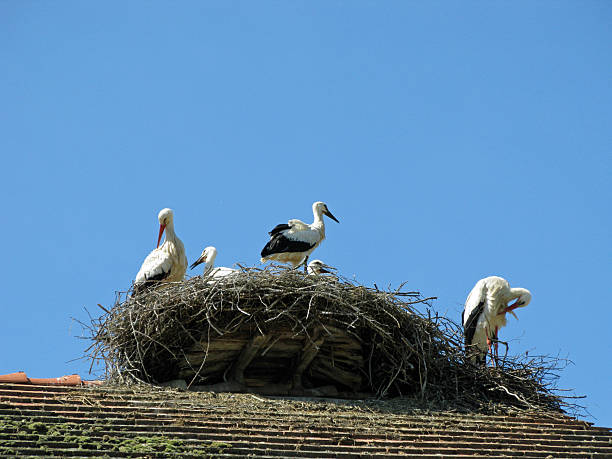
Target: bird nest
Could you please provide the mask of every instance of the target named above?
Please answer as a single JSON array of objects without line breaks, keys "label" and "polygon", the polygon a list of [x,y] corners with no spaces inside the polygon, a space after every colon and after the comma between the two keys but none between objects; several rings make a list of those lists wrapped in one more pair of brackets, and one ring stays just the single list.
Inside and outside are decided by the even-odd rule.
[{"label": "bird nest", "polygon": [[501,404],[514,407],[560,410],[566,403],[551,390],[553,364],[541,358],[503,359],[496,369],[474,365],[466,359],[461,346],[462,334],[459,326],[447,318],[416,310],[433,298],[422,298],[418,292],[382,291],[332,277],[306,275],[296,270],[243,268],[238,274],[219,279],[195,277],[183,282],[164,285],[133,296],[119,295],[115,306],[89,325],[92,343],[87,356],[105,361],[107,378],[155,383],[181,379],[193,390],[246,391],[268,394],[301,394],[358,397],[373,395],[380,397],[409,396],[432,403],[452,404],[456,408],[477,409],[489,404]]}]

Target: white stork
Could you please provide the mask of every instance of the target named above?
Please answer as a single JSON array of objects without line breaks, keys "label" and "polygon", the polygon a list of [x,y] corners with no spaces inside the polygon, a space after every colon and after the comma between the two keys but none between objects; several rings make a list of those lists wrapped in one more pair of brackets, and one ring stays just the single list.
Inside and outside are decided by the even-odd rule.
[{"label": "white stork", "polygon": [[200,256],[189,268],[192,269],[202,263],[206,263],[205,264],[203,272],[203,276],[210,276],[214,278],[219,278],[236,273],[237,270],[225,267],[214,267],[214,262],[217,255],[217,250],[214,246],[210,246],[205,248],[202,252]]},{"label": "white stork", "polygon": [[315,202],[312,206],[314,221],[311,225],[296,219],[289,220],[287,224],[279,224],[269,232],[270,240],[261,251],[261,261],[262,263],[268,260],[273,260],[285,263],[290,263],[294,269],[303,263],[306,265],[309,256],[325,238],[325,225],[323,219],[323,215],[327,216],[339,223],[339,222],[328,209],[326,204],[322,202]]},{"label": "white stork", "polygon": [[[160,281],[169,282],[174,282],[183,280],[188,264],[183,243],[175,233],[173,221],[173,210],[166,208],[160,211],[158,215],[160,226],[157,247],[146,257],[138,273],[134,282],[134,288],[135,292],[144,287]],[[159,245],[162,235],[166,231],[166,237],[163,244]]]},{"label": "white stork", "polygon": [[307,266],[307,273],[310,275],[318,275],[326,273],[332,274],[335,268],[329,266],[323,263],[321,260],[316,259],[309,262]]},{"label": "white stork", "polygon": [[[499,328],[506,326],[506,313],[510,313],[517,318],[514,309],[527,306],[531,299],[531,293],[523,288],[511,288],[507,280],[497,276],[491,276],[478,281],[468,296],[462,315],[462,320],[464,331],[466,351],[473,362],[485,363],[486,353],[491,351],[491,342],[495,348],[493,363],[495,364],[497,357],[497,337]],[[508,305],[513,299],[517,299],[514,304]]]}]

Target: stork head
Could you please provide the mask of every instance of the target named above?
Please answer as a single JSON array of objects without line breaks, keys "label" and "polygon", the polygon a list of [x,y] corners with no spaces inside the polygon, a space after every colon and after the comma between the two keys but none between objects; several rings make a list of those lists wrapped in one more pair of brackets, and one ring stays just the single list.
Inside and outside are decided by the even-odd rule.
[{"label": "stork head", "polygon": [[168,208],[164,208],[159,212],[158,216],[158,220],[160,224],[159,234],[158,238],[157,247],[158,247],[161,240],[162,235],[165,229],[168,224],[172,224],[173,220],[173,213],[172,209]]},{"label": "stork head", "polygon": [[515,288],[511,289],[513,296],[517,300],[512,305],[508,305],[504,310],[503,313],[510,312],[518,321],[518,318],[514,312],[514,308],[515,309],[527,306],[530,302],[532,297],[530,291],[526,289],[522,288]]},{"label": "stork head", "polygon": [[318,201],[318,202],[313,203],[313,213],[314,213],[318,215],[325,215],[327,216],[338,223],[340,222],[336,219],[336,218],[329,210],[326,204],[323,202]]},{"label": "stork head", "polygon": [[211,262],[213,262],[217,254],[217,250],[214,246],[210,246],[205,248],[202,252],[200,256],[190,267],[190,269],[192,269],[202,263]]},{"label": "stork head", "polygon": [[323,263],[321,260],[316,259],[309,262],[307,268],[307,272],[311,275],[316,274],[331,273],[333,272],[329,270],[335,270],[335,268],[329,266]]}]

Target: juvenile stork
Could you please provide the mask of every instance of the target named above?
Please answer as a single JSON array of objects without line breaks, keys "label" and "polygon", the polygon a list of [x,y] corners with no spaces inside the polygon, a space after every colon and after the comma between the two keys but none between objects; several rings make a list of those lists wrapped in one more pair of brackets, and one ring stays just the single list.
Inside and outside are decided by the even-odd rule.
[{"label": "juvenile stork", "polygon": [[316,259],[309,262],[307,266],[307,273],[310,275],[318,275],[326,273],[332,274],[335,268],[329,266],[323,263],[321,260]]},{"label": "juvenile stork", "polygon": [[287,224],[279,224],[269,232],[270,240],[261,251],[261,261],[262,263],[268,260],[274,260],[283,263],[290,263],[294,269],[303,263],[306,271],[306,264],[309,256],[325,238],[325,225],[323,219],[323,214],[339,223],[338,221],[329,210],[326,204],[322,202],[315,202],[312,206],[314,221],[311,225],[296,219],[289,220]]},{"label": "juvenile stork", "polygon": [[190,267],[191,270],[202,263],[205,263],[203,272],[203,276],[210,276],[213,278],[219,278],[236,273],[237,270],[225,267],[214,267],[214,262],[217,255],[217,250],[214,246],[210,246],[205,248],[202,252],[200,256]]},{"label": "juvenile stork", "polygon": [[[485,363],[487,352],[491,352],[491,344],[494,344],[493,363],[495,366],[498,356],[497,341],[498,329],[506,325],[506,313],[511,313],[518,320],[514,310],[528,305],[531,299],[531,293],[523,288],[511,288],[507,280],[497,276],[491,276],[478,281],[468,296],[462,315],[466,351],[473,362]],[[513,299],[517,299],[514,304],[508,305]]]},{"label": "juvenile stork", "polygon": [[[160,226],[157,247],[145,259],[138,273],[134,282],[134,291],[136,292],[147,286],[160,281],[169,282],[181,281],[185,274],[188,263],[185,253],[184,245],[174,231],[173,216],[173,210],[166,208],[160,211],[158,215]],[[160,247],[159,243],[165,230],[166,236],[164,242]]]}]

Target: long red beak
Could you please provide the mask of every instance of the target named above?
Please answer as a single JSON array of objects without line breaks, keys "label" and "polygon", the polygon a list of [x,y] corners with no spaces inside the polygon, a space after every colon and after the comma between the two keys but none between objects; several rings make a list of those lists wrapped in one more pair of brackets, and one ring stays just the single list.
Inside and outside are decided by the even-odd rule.
[{"label": "long red beak", "polygon": [[515,303],[506,307],[505,312],[510,312],[517,308],[518,306],[518,301],[515,302]]},{"label": "long red beak", "polygon": [[160,224],[159,236],[158,237],[157,247],[159,247],[160,242],[162,237],[162,235],[165,229],[166,225]]},{"label": "long red beak", "polygon": [[508,305],[503,311],[500,315],[507,313],[508,313],[512,314],[518,321],[518,318],[514,311],[518,306],[518,300],[512,305]]}]

